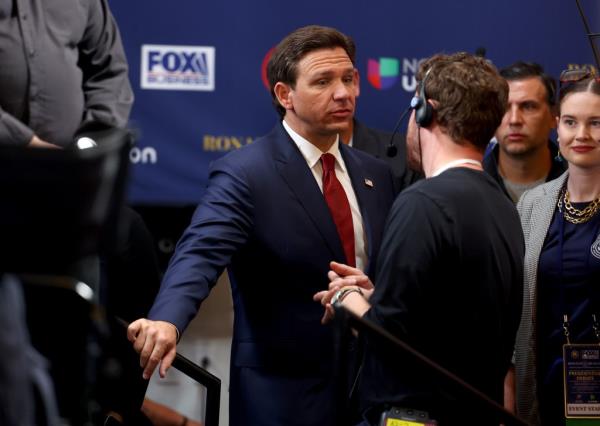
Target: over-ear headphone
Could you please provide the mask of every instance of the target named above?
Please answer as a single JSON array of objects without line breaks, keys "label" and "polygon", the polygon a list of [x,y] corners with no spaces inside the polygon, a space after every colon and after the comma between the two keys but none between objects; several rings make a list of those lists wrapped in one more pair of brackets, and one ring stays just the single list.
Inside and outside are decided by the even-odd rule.
[{"label": "over-ear headphone", "polygon": [[415,110],[415,120],[418,126],[423,127],[427,127],[431,124],[433,117],[433,109],[426,96],[425,89],[425,84],[428,77],[432,69],[431,66],[426,72],[420,84],[418,95],[416,95],[412,98],[410,106]]},{"label": "over-ear headphone", "polygon": [[386,152],[388,157],[393,157],[397,155],[397,148],[393,142],[395,136],[402,121],[407,114],[413,109],[415,110],[415,119],[418,126],[423,127],[428,127],[433,118],[433,107],[427,102],[427,98],[425,92],[425,83],[432,68],[429,68],[426,72],[421,83],[420,84],[419,93],[412,98],[409,107],[405,110],[396,124],[392,133]]}]

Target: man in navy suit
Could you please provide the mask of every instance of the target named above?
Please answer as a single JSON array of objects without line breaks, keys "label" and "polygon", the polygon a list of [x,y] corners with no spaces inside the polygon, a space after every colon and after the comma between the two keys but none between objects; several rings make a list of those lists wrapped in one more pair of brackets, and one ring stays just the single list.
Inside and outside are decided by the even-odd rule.
[{"label": "man in navy suit", "polygon": [[[322,327],[320,307],[312,302],[312,294],[327,287],[329,262],[349,260],[362,270],[371,271],[377,257],[385,219],[394,197],[393,177],[389,167],[379,160],[339,143],[338,134],[345,129],[354,113],[355,99],[359,92],[357,71],[354,66],[355,48],[350,38],[331,28],[310,25],[292,32],[277,47],[267,68],[273,101],[282,119],[268,135],[216,161],[210,168],[208,187],[187,229],[180,240],[148,319],[140,319],[129,325],[128,336],[140,356],[146,379],[160,362],[159,373],[163,376],[174,358],[176,341],[226,266],[229,270],[235,313],[231,363],[230,425],[327,425],[333,423],[335,411],[334,381],[332,377],[334,348],[331,327]],[[332,204],[328,195],[332,184],[342,189],[344,202]],[[340,226],[338,218],[342,210],[347,213],[345,225]]]}]

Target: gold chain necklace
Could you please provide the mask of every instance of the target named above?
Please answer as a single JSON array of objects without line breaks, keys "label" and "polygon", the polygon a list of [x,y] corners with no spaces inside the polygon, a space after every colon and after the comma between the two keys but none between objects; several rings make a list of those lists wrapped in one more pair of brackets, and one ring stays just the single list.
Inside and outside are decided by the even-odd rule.
[{"label": "gold chain necklace", "polygon": [[[575,224],[580,224],[589,221],[596,213],[600,208],[600,197],[599,197],[590,202],[582,211],[572,206],[569,199],[569,192],[564,188],[560,196],[557,203],[559,210],[563,213],[563,217],[569,222]],[[564,212],[563,209],[563,204],[564,206]]]}]

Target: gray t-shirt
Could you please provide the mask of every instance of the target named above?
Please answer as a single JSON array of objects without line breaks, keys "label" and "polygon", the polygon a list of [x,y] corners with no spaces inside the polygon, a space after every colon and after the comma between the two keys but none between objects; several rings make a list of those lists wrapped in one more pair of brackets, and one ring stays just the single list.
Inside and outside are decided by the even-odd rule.
[{"label": "gray t-shirt", "polygon": [[516,204],[523,193],[528,190],[532,189],[537,186],[546,182],[546,176],[538,180],[531,182],[522,184],[512,182],[503,177],[503,182],[505,187],[513,202]]}]

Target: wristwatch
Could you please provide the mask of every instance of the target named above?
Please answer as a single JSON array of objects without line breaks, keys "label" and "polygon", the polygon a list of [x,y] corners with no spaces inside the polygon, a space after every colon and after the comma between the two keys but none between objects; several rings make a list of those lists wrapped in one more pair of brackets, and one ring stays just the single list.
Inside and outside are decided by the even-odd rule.
[{"label": "wristwatch", "polygon": [[344,287],[336,292],[332,298],[330,303],[332,304],[330,305],[334,305],[337,303],[341,303],[347,294],[351,293],[352,292],[356,292],[360,294],[361,296],[365,296],[364,295],[362,291],[359,287]]},{"label": "wristwatch", "polygon": [[86,149],[97,147],[97,145],[96,141],[88,137],[80,137],[76,142],[76,144],[77,148],[81,150]]}]

